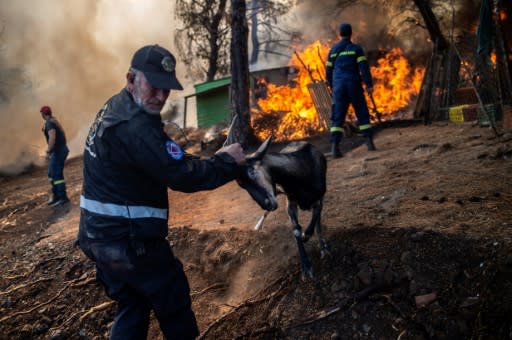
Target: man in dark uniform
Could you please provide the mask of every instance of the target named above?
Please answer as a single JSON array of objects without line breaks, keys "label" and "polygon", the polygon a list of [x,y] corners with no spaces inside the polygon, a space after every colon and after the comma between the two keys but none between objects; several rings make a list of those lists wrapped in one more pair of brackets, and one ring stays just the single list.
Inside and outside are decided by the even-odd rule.
[{"label": "man in dark uniform", "polygon": [[373,134],[372,127],[370,123],[370,117],[362,86],[362,79],[365,83],[367,92],[371,95],[373,86],[372,79],[368,63],[362,48],[351,41],[352,29],[351,24],[343,23],[339,29],[341,40],[331,48],[327,57],[326,68],[327,81],[332,90],[333,102],[331,121],[331,149],[333,157],[337,158],[342,156],[339,147],[342,136],[344,123],[349,104],[353,105],[358,121],[359,129],[366,138],[368,150],[372,151],[376,149],[373,140]]},{"label": "man in dark uniform", "polygon": [[41,115],[45,123],[42,129],[48,145],[46,153],[49,162],[48,165],[48,176],[51,184],[52,194],[48,203],[50,206],[55,206],[69,202],[66,192],[65,182],[63,173],[65,161],[69,153],[67,146],[65,133],[61,125],[52,115],[52,111],[50,107],[45,105],[40,110]]},{"label": "man in dark uniform", "polygon": [[105,287],[107,295],[118,302],[118,308],[111,332],[111,339],[143,339],[147,337],[150,314],[153,310],[163,333],[167,339],[193,339],[199,334],[194,314],[192,310],[189,285],[181,263],[173,254],[167,238],[168,232],[168,189],[186,192],[214,189],[238,177],[242,165],[245,161],[243,150],[238,143],[219,149],[211,159],[200,159],[186,154],[181,147],[164,133],[160,112],[172,89],[183,90],[175,74],[176,59],[169,51],[157,45],[148,45],[137,50],[133,56],[127,76],[127,86],[108,100],[98,113],[85,142],[83,187],[80,202],[81,212],[78,236],[78,244],[87,256],[96,263],[97,278]]}]

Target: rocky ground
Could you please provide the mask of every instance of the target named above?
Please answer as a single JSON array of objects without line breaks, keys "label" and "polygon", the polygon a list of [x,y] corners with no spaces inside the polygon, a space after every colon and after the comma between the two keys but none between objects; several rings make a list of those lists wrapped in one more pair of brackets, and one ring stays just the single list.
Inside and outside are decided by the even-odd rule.
[{"label": "rocky ground", "polygon": [[[270,214],[261,231],[252,229],[262,211],[236,183],[230,183],[214,191],[189,194],[170,192],[169,241],[183,263],[191,284],[193,304],[203,339],[509,339],[512,335],[512,136],[509,131],[497,139],[491,130],[468,123],[459,124],[442,122],[430,126],[390,124],[378,131],[376,138],[377,151],[369,153],[356,135],[343,142],[344,158],[328,160],[327,191],[322,219],[331,254],[321,259],[316,237],[305,244],[313,263],[315,279],[303,281],[300,274],[297,250],[287,219],[284,196],[280,198],[280,208]],[[82,160],[76,157],[68,161],[65,172],[72,204],[55,208],[46,206],[48,187],[45,168],[32,168],[17,177],[0,177],[0,339],[107,339],[116,306],[108,299],[95,279],[94,267],[73,244],[78,224]],[[188,131],[190,152],[199,152],[197,133]],[[156,320],[152,319],[149,339],[162,339]],[[321,136],[310,141],[327,154],[326,136]],[[309,212],[304,212],[300,220],[307,221]]]}]

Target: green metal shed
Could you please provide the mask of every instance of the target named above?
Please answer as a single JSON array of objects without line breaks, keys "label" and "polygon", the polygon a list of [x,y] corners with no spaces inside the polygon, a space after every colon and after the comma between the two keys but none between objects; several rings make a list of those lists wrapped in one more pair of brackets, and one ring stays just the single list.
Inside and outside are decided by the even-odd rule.
[{"label": "green metal shed", "polygon": [[[231,77],[226,77],[215,80],[194,85],[195,93],[185,97],[184,121],[183,126],[186,126],[187,104],[188,98],[195,97],[196,101],[197,128],[205,128],[220,123],[224,123],[228,124],[230,120],[230,91]],[[253,89],[257,78],[264,75],[268,81],[274,84],[282,85],[289,83],[290,67],[278,67],[280,68],[267,69],[249,72],[250,88]]]},{"label": "green metal shed", "polygon": [[199,128],[209,127],[219,123],[228,123],[230,119],[230,98],[229,94],[231,81],[231,77],[227,77],[212,81],[194,85],[196,98],[197,122]]}]

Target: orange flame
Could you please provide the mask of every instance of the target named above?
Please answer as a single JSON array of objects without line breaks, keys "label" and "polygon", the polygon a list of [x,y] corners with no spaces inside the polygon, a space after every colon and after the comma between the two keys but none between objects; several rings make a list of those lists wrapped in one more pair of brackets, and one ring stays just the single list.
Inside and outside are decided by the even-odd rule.
[{"label": "orange flame", "polygon": [[398,111],[408,108],[412,100],[419,92],[424,74],[424,68],[412,68],[400,49],[395,47],[383,57],[377,61],[377,66],[371,68],[372,77],[375,85],[373,95],[376,103],[377,109],[382,115],[382,120],[392,119]]},{"label": "orange flame", "polygon": [[495,51],[491,51],[491,53],[489,57],[492,64],[495,66],[497,61],[497,56]]},{"label": "orange flame", "polygon": [[500,9],[499,13],[499,17],[500,21],[506,21],[507,17],[507,14],[505,10],[504,9]]},{"label": "orange flame", "polygon": [[[302,139],[325,131],[324,126],[320,120],[306,85],[316,81],[323,81],[325,77],[325,58],[329,50],[329,46],[316,41],[291,58],[289,65],[298,70],[294,86],[280,86],[270,83],[266,84],[267,88],[267,98],[257,100],[258,109],[253,109],[251,116],[251,123],[258,138],[262,140],[272,133],[275,141],[293,140]],[[374,89],[373,93],[377,108],[382,114],[382,120],[390,119],[400,110],[408,107],[412,99],[419,91],[425,69],[412,68],[403,55],[400,49],[396,48],[377,61],[378,67],[371,67],[372,76],[374,81]],[[348,120],[354,120],[353,113],[348,115]],[[371,101],[367,100],[371,109]]]},{"label": "orange flame", "polygon": [[[256,136],[261,139],[266,138],[272,132],[270,128],[259,126],[258,121],[261,115],[270,114],[276,122],[272,127],[275,141],[290,140],[295,140],[307,137],[323,131],[316,111],[307,88],[308,84],[315,80],[325,79],[325,65],[320,56],[326,56],[328,52],[328,47],[317,41],[307,47],[299,54],[300,58],[295,54],[288,64],[299,71],[295,79],[295,86],[279,86],[271,83],[267,84],[267,98],[258,100],[258,105],[262,112],[253,112],[252,116],[252,124],[254,128]],[[307,70],[300,60],[309,68]]]}]

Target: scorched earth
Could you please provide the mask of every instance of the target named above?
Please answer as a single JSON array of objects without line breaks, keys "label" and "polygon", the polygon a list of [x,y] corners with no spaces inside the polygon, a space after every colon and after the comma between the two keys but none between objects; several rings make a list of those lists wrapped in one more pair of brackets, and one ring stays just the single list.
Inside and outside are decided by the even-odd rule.
[{"label": "scorched earth", "polygon": [[[344,158],[328,160],[327,190],[322,218],[330,254],[321,260],[317,239],[313,238],[305,245],[313,263],[316,280],[301,281],[297,248],[287,219],[285,199],[281,196],[278,210],[271,213],[260,231],[252,230],[262,211],[234,181],[214,191],[191,194],[169,192],[171,211],[168,240],[183,263],[191,285],[194,308],[203,339],[508,339],[512,331],[512,135],[510,131],[497,139],[491,130],[468,123],[458,124],[442,122],[427,126],[416,124],[405,126],[393,125],[380,129],[376,136],[377,152],[368,152],[357,135],[343,141]],[[107,339],[116,306],[106,296],[96,280],[93,264],[73,245],[78,224],[83,160],[79,157],[68,161],[65,172],[71,200],[71,205],[55,208],[47,207],[47,181],[45,168],[33,168],[18,176],[0,178],[0,334],[2,339]],[[328,152],[327,135],[310,140],[324,152]],[[149,339],[162,339],[156,320],[152,319]],[[309,219],[308,213],[301,213],[303,223]]]}]

